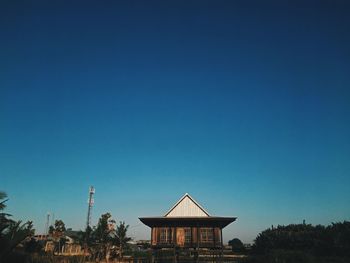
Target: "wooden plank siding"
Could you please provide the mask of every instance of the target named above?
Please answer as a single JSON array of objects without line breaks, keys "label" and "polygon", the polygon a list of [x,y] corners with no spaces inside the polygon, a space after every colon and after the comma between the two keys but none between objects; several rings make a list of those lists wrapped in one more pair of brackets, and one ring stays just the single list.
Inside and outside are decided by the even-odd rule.
[{"label": "wooden plank siding", "polygon": [[[206,248],[217,248],[222,247],[222,242],[221,229],[218,227],[213,227],[209,228],[205,227],[159,227],[153,227],[151,233],[152,247],[171,247]],[[190,239],[185,237],[185,229],[190,231]],[[164,235],[161,240],[161,231],[167,235],[166,238]],[[202,240],[205,236],[206,240]]]},{"label": "wooden plank siding", "polygon": [[194,199],[187,194],[181,198],[166,214],[165,217],[181,217],[185,216],[202,217],[208,217],[209,215]]}]

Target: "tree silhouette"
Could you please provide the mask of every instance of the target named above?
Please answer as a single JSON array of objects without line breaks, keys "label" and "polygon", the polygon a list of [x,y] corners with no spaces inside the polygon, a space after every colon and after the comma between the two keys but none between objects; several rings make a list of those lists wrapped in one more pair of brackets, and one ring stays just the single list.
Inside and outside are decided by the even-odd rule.
[{"label": "tree silhouette", "polygon": [[321,225],[314,226],[309,224],[293,224],[285,226],[279,226],[265,230],[258,235],[253,246],[253,252],[260,254],[266,254],[273,250],[285,250],[302,251],[310,253],[314,255],[323,256],[327,255],[344,256],[350,256],[350,222],[346,221],[340,223],[334,223],[331,225],[326,227]]},{"label": "tree silhouette", "polygon": [[66,242],[66,237],[65,239],[64,233],[66,230],[65,223],[61,220],[55,220],[54,226],[50,226],[49,231],[49,232],[53,239],[54,243],[54,252],[60,253],[62,248]]},{"label": "tree silhouette", "polygon": [[119,256],[121,257],[123,256],[123,252],[127,245],[127,241],[128,242],[132,239],[129,237],[127,237],[127,231],[129,227],[129,225],[126,225],[125,222],[120,222],[118,226],[116,228],[116,243],[119,247]]},{"label": "tree silhouette", "polygon": [[105,258],[108,263],[110,257],[111,251],[113,244],[113,239],[115,235],[114,232],[114,226],[115,222],[112,218],[111,214],[109,213],[104,213],[106,214],[102,214],[99,220],[98,224],[96,228],[93,232],[92,234],[94,239],[95,239],[95,246],[97,250],[95,253],[97,252],[97,257],[100,259]]},{"label": "tree silhouette", "polygon": [[7,196],[5,192],[0,192],[0,251],[0,262],[2,262],[21,242],[34,233],[33,226],[31,221],[25,222],[27,223],[22,224],[22,221],[15,221],[8,218],[12,215],[2,212],[6,207]]},{"label": "tree silhouette", "polygon": [[232,247],[232,251],[235,252],[240,253],[245,252],[245,248],[241,240],[237,238],[235,238],[231,240],[227,243]]}]

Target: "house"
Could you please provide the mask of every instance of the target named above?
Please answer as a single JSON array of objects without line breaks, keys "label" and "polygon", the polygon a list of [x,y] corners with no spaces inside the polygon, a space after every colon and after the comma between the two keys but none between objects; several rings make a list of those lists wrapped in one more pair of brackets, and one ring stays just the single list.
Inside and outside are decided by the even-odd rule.
[{"label": "house", "polygon": [[[49,237],[46,243],[44,248],[45,252],[57,253],[59,255],[73,256],[74,255],[83,255],[85,254],[83,249],[81,245],[80,245],[78,241],[79,237],[79,232],[81,231],[75,231],[70,228],[68,228],[65,232],[58,234],[53,233],[53,236]],[[63,241],[65,242],[59,242],[57,241],[61,239],[65,240]],[[56,242],[54,242],[55,240],[56,238]]]},{"label": "house", "polygon": [[163,216],[155,217],[140,217],[140,221],[151,228],[151,247],[155,249],[172,248],[182,248],[201,249],[205,248],[210,249],[221,249],[223,245],[222,229],[236,220],[236,217],[226,217],[212,216],[198,203],[187,193]]}]

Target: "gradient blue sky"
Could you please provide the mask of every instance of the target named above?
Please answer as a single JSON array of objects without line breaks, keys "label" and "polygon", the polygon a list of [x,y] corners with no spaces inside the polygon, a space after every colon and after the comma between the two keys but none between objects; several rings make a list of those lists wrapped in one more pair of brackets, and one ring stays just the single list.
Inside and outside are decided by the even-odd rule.
[{"label": "gradient blue sky", "polygon": [[44,231],[46,212],[51,211],[74,229],[84,228],[86,218],[88,186],[94,184],[96,191],[92,220],[95,225],[99,214],[110,211],[116,220],[124,220],[131,225],[130,234],[135,238],[149,238],[149,229],[139,223],[138,216],[163,215],[187,191],[213,215],[238,216],[238,220],[224,230],[225,241],[236,236],[250,243],[260,231],[272,225],[305,222],[323,224],[350,219],[350,1],[45,1],[6,1],[0,2],[0,188],[9,194],[8,209],[18,219],[32,219],[38,232]]}]

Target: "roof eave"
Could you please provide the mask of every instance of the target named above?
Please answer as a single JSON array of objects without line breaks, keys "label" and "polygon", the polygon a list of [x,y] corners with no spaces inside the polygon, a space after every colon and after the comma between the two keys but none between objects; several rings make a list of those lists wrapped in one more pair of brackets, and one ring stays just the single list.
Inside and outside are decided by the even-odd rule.
[{"label": "roof eave", "polygon": [[217,226],[223,228],[235,221],[236,221],[237,217],[140,217],[139,220],[146,225],[150,227],[173,226],[203,226],[201,227],[208,226]]}]

